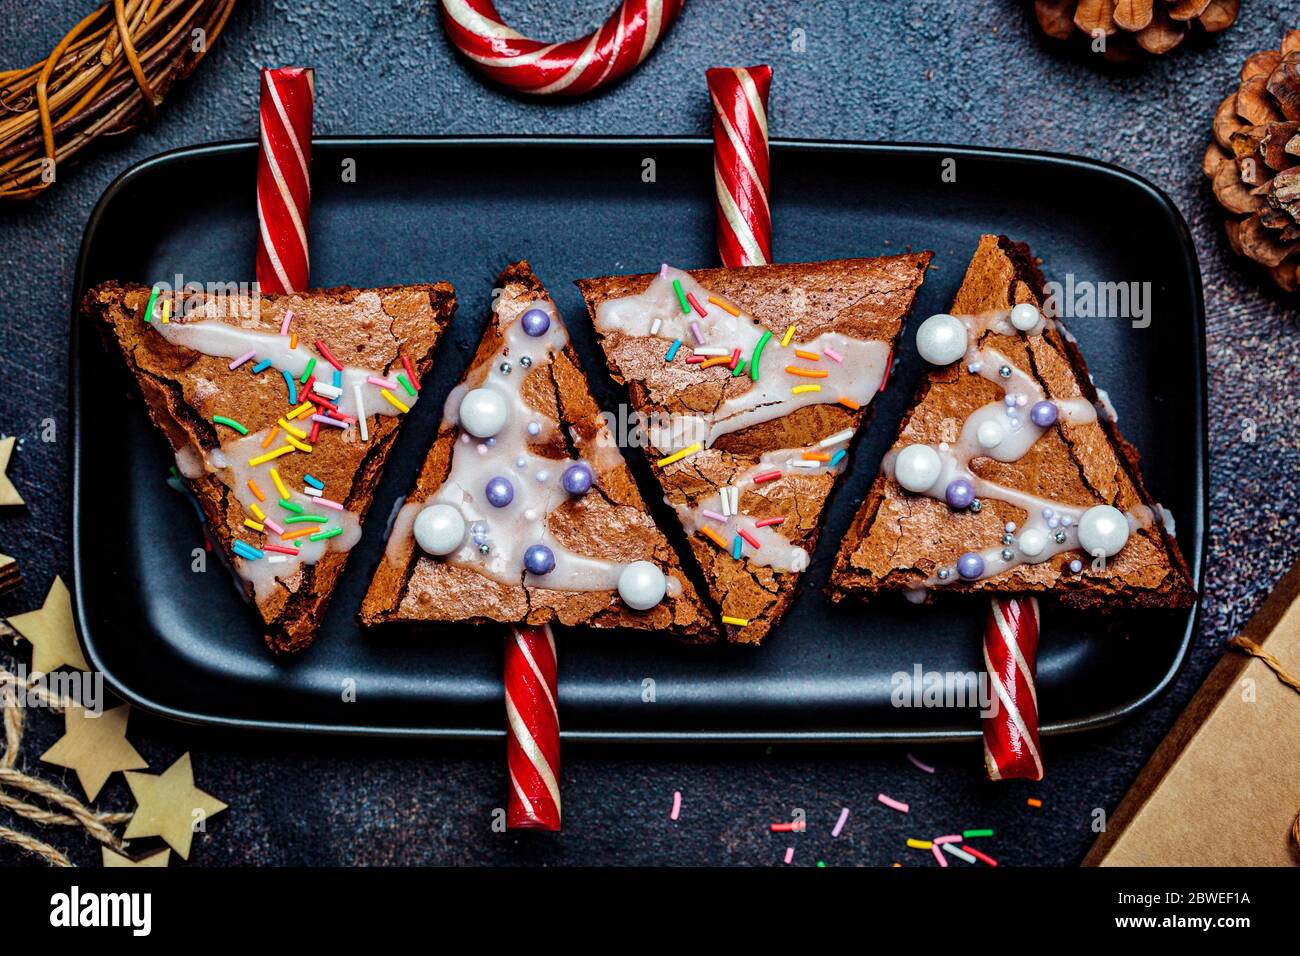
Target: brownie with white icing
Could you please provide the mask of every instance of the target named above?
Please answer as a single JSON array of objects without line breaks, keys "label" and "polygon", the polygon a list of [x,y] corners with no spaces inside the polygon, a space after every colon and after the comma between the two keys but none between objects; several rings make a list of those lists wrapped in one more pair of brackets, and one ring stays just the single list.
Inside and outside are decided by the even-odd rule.
[{"label": "brownie with white icing", "polygon": [[949,313],[930,317],[917,329],[917,351],[932,365],[839,552],[829,587],[832,598],[901,590],[917,601],[932,593],[1049,594],[1072,607],[1187,607],[1196,599],[1189,570],[1173,536],[1171,521],[1143,484],[1137,451],[1121,437],[1112,413],[1095,388],[1080,349],[1063,325],[1043,310],[1044,280],[1026,245],[999,236],[983,235]]},{"label": "brownie with white icing", "polygon": [[659,273],[580,280],[579,284],[614,377],[626,387],[638,424],[635,433],[685,531],[730,641],[756,645],[778,623],[794,599],[801,572],[807,568],[823,521],[824,506],[847,466],[848,452],[870,402],[887,380],[894,344],[923,279],[930,252],[880,258],[684,271],[664,266]]},{"label": "brownie with white icing", "polygon": [[559,311],[526,260],[501,273],[489,323],[468,372],[446,401],[443,420],[414,487],[395,518],[384,553],[363,602],[360,619],[364,626],[450,622],[537,624],[660,631],[690,642],[716,639],[718,627],[666,538],[654,523],[591,392]]},{"label": "brownie with white icing", "polygon": [[454,290],[446,283],[367,289],[340,288],[280,295],[191,291],[162,292],[138,285],[107,282],[88,291],[81,306],[84,318],[100,326],[135,378],[150,417],[175,450],[177,469],[200,504],[215,545],[223,551],[259,614],[268,646],[277,653],[298,652],[311,643],[370,505],[376,485],[404,415],[420,397],[420,379],[429,371],[436,343],[456,308]]}]

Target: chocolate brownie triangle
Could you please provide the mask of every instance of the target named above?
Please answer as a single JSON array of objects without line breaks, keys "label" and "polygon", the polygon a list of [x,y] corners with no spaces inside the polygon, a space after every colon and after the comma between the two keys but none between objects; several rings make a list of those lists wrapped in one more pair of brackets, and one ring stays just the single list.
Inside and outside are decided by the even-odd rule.
[{"label": "chocolate brownie triangle", "polygon": [[579,283],[615,379],[625,384],[667,501],[675,509],[721,613],[729,640],[756,645],[777,624],[793,600],[797,583],[814,550],[828,497],[846,468],[848,451],[870,401],[887,379],[894,343],[922,282],[930,252],[882,258],[685,272],[665,267],[657,274],[586,279]]},{"label": "chocolate brownie triangle", "polygon": [[717,627],[670,545],[650,516],[590,390],[560,314],[526,260],[500,274],[493,312],[469,371],[448,399],[444,418],[414,488],[395,518],[386,549],[361,607],[362,624],[468,621],[632,628],[670,632],[681,639],[700,641],[716,638]]},{"label": "chocolate brownie triangle", "polygon": [[1063,325],[1042,313],[1039,293],[1046,285],[1026,245],[987,234],[982,237],[949,314],[931,317],[918,329],[917,346],[923,358],[938,366],[927,376],[839,552],[830,585],[832,598],[890,590],[909,590],[915,599],[927,591],[1051,594],[1073,607],[1186,607],[1196,599],[1188,568],[1167,526],[1166,515],[1142,484],[1137,452],[1119,435],[1113,415],[1094,387],[1079,348]]},{"label": "chocolate brownie triangle", "polygon": [[455,294],[447,283],[359,290],[345,288],[281,295],[158,293],[146,287],[109,282],[87,291],[82,313],[105,330],[137,381],[150,416],[175,451],[178,470],[198,500],[216,545],[231,556],[231,565],[260,614],[267,643],[275,652],[297,652],[312,641],[371,502],[373,491],[406,410],[419,399],[419,379],[429,370],[435,345],[455,309]]}]

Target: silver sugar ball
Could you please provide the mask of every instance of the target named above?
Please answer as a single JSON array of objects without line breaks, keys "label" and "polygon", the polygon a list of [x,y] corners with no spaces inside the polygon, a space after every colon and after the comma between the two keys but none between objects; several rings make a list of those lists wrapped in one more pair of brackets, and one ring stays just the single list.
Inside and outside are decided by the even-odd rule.
[{"label": "silver sugar ball", "polygon": [[491,549],[490,545],[487,543],[483,543],[478,546],[478,548],[481,554],[486,555],[490,553]]},{"label": "silver sugar ball", "polygon": [[974,499],[969,503],[968,510],[974,513],[979,513],[982,508],[982,504],[979,499]]},{"label": "silver sugar ball", "polygon": [[1007,533],[1002,536],[1002,543],[1005,545],[1010,545],[1014,543],[1014,539],[1013,534]]},{"label": "silver sugar ball", "polygon": [[950,575],[950,570],[946,569],[941,569],[937,572],[937,576],[939,580],[947,580]]},{"label": "silver sugar ball", "polygon": [[508,375],[512,372],[512,367],[508,361],[504,361],[499,365],[499,370],[504,374]]},{"label": "silver sugar ball", "polygon": [[1014,552],[1010,548],[1006,548],[1001,551],[1001,556],[1002,560],[1009,562],[1014,558]]},{"label": "silver sugar ball", "polygon": [[1001,378],[1009,378],[1012,373],[1011,367],[1007,365],[1004,365],[999,368],[998,373]]},{"label": "silver sugar ball", "polygon": [[520,366],[527,368],[531,366],[532,362],[531,357],[527,356],[522,356],[519,360]]},{"label": "silver sugar ball", "polygon": [[1054,534],[1054,540],[1058,543],[1064,543],[1066,540],[1066,532],[1059,530]]}]

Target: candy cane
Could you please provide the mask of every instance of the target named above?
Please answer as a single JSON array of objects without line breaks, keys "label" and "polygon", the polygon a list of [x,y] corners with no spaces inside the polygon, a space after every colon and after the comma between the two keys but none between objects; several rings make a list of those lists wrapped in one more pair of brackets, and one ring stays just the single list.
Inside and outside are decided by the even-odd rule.
[{"label": "candy cane", "polygon": [[1031,598],[992,598],[984,639],[984,663],[997,703],[995,712],[982,720],[986,769],[990,779],[1043,779],[1043,768],[1039,748],[1035,669],[1039,634],[1039,609],[1037,599]]},{"label": "candy cane", "polygon": [[487,77],[516,91],[529,94],[581,95],[619,79],[641,64],[680,13],[685,0],[626,0],[599,29],[583,37],[556,44],[527,38],[504,22],[491,0],[442,0],[442,21],[452,43]]},{"label": "candy cane", "polygon": [[723,264],[729,268],[768,264],[772,254],[772,225],[768,198],[769,186],[769,165],[767,103],[772,73],[770,66],[711,69],[705,72],[713,108],[714,164],[717,213],[717,241]]},{"label": "candy cane", "polygon": [[310,158],[314,83],[312,69],[289,67],[261,70],[260,137],[257,182],[257,203],[259,226],[259,240],[256,259],[256,276],[262,292],[276,293],[303,291],[309,287],[309,267],[307,234],[311,194],[310,185]]},{"label": "candy cane", "polygon": [[504,683],[507,724],[507,755],[511,784],[507,813],[507,827],[559,831],[561,823],[561,801],[559,785],[560,751],[557,693],[557,663],[555,641],[549,625],[515,627],[505,641]]}]

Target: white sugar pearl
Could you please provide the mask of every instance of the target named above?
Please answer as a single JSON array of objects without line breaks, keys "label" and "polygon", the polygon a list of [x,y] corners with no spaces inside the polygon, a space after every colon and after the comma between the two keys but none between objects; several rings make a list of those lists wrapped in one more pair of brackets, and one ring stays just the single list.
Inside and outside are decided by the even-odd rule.
[{"label": "white sugar pearl", "polygon": [[461,401],[458,413],[459,424],[468,432],[479,438],[487,438],[496,435],[505,425],[508,415],[508,411],[505,397],[498,391],[492,388],[477,388],[468,392]]},{"label": "white sugar pearl", "polygon": [[1006,428],[998,422],[990,420],[980,424],[977,430],[976,438],[981,447],[985,449],[993,449],[1003,442],[1006,436]]},{"label": "white sugar pearl", "polygon": [[628,606],[637,610],[647,610],[659,604],[666,594],[667,582],[665,575],[657,566],[648,561],[640,560],[628,564],[620,574],[617,587],[621,598]]},{"label": "white sugar pearl", "polygon": [[965,355],[968,348],[968,339],[966,327],[960,320],[951,315],[941,313],[932,316],[925,320],[918,329],[916,337],[917,350],[924,360],[932,364],[941,366],[948,365],[959,360]]},{"label": "white sugar pearl", "polygon": [[450,554],[458,550],[464,541],[466,529],[465,521],[460,511],[452,505],[439,503],[424,508],[416,517],[413,528],[414,537],[421,548],[427,553],[438,556]]},{"label": "white sugar pearl", "polygon": [[901,450],[896,457],[894,470],[896,479],[902,487],[909,491],[920,493],[929,490],[939,478],[942,468],[942,462],[938,453],[928,445],[914,444]]},{"label": "white sugar pearl", "polygon": [[1010,317],[1011,324],[1018,330],[1028,332],[1037,326],[1041,317],[1038,309],[1030,303],[1022,303],[1017,305],[1011,310]]},{"label": "white sugar pearl", "polygon": [[1035,558],[1041,555],[1046,548],[1047,540],[1045,533],[1035,528],[1030,528],[1023,531],[1019,537],[1018,544],[1021,553],[1029,558]]},{"label": "white sugar pearl", "polygon": [[1122,549],[1128,539],[1130,531],[1127,517],[1117,509],[1108,505],[1090,507],[1078,520],[1078,536],[1081,547],[1090,555],[1096,556],[1099,551],[1107,557],[1114,556]]}]

